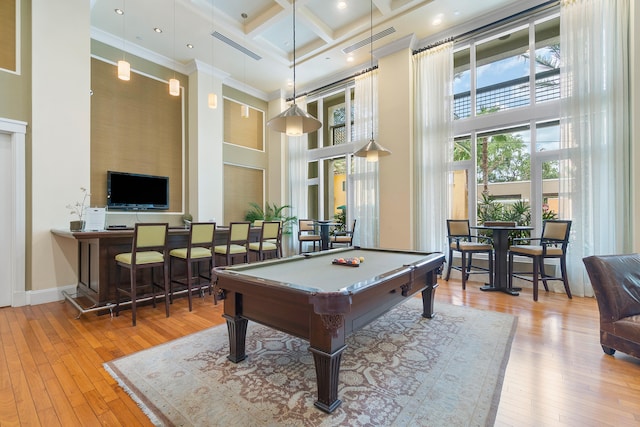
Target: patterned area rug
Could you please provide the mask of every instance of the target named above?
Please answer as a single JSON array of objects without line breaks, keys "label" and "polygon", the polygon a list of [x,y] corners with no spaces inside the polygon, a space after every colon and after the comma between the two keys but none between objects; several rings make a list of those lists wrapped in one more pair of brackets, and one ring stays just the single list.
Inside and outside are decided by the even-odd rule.
[{"label": "patterned area rug", "polygon": [[133,398],[156,425],[205,426],[476,426],[493,425],[517,319],[511,315],[436,303],[436,315],[431,319],[421,318],[421,299],[413,298],[348,338],[347,347],[342,357],[338,395],[343,403],[330,415],[315,408],[316,382],[313,360],[305,341],[249,321],[246,346],[247,359],[237,364],[228,361],[228,338],[225,324],[106,363],[105,368]]}]

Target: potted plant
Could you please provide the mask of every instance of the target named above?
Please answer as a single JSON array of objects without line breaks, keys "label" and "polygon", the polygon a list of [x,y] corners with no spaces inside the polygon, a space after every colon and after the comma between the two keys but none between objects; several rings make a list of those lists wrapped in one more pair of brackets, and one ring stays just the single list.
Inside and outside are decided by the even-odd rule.
[{"label": "potted plant", "polygon": [[85,187],[81,187],[80,189],[83,194],[81,202],[76,202],[74,205],[70,204],[66,206],[70,211],[72,215],[76,215],[78,219],[70,221],[70,231],[80,231],[84,230],[85,222],[83,218],[85,211],[87,200],[90,195]]},{"label": "potted plant", "polygon": [[282,224],[282,230],[283,234],[290,234],[292,231],[292,227],[298,219],[294,216],[287,216],[284,211],[292,207],[289,205],[278,206],[274,203],[272,204],[266,203],[265,210],[255,202],[250,203],[251,209],[245,214],[245,220],[248,221],[253,222],[257,220],[272,221],[280,221]]}]

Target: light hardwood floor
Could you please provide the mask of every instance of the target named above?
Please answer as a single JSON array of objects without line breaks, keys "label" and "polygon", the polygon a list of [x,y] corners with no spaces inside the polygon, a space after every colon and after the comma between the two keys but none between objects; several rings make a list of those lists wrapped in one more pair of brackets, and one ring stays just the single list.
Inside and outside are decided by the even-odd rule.
[{"label": "light hardwood floor", "polygon": [[[87,314],[76,320],[76,310],[68,303],[52,303],[25,307],[0,309],[0,426],[25,425],[40,426],[149,425],[148,419],[102,368],[102,363],[221,323],[221,305],[214,306],[211,297],[194,300],[194,311],[189,313],[186,298],[177,299],[172,306],[170,319],[165,318],[162,304],[155,310],[151,306],[139,308],[138,327],[132,327],[129,310],[117,318]],[[436,303],[448,303],[513,314],[518,317],[518,325],[507,368],[496,422],[496,426],[640,426],[640,361],[620,353],[612,357],[604,354],[598,342],[598,312],[595,299],[586,298],[567,299],[565,295],[541,292],[539,302],[533,303],[530,289],[515,297],[500,293],[486,293],[479,290],[479,283],[470,282],[463,292],[459,281],[441,281],[436,293]]]}]

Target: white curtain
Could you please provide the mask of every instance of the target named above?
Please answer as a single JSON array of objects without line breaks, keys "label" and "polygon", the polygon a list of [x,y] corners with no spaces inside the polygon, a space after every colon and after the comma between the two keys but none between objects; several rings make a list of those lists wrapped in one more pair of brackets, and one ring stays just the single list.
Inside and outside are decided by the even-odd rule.
[{"label": "white curtain", "polygon": [[[353,156],[354,172],[352,176],[353,199],[349,201],[353,209],[354,218],[357,219],[357,231],[354,236],[354,244],[364,247],[379,247],[379,241],[378,162],[368,162],[363,158]],[[358,149],[367,143],[372,135],[377,142],[378,134],[378,98],[377,94],[378,80],[378,74],[377,69],[359,76],[355,80],[354,105],[354,140]],[[383,147],[385,142],[380,142]]]},{"label": "white curtain", "polygon": [[[308,151],[308,135],[296,136],[298,137],[286,136],[288,146],[289,164],[289,175],[290,195],[291,215],[295,216],[299,219],[308,219],[308,196],[307,175],[308,159],[307,155]],[[298,99],[296,102],[300,108],[306,111],[306,99]],[[293,231],[294,235],[297,235],[297,223]]]},{"label": "white curtain", "polygon": [[445,251],[447,238],[446,222],[449,212],[449,165],[453,158],[453,116],[452,112],[453,98],[453,43],[446,43],[437,47],[429,49],[414,56],[415,72],[415,97],[414,101],[415,115],[415,174],[416,228],[415,245],[418,250]]},{"label": "white curtain", "polygon": [[582,260],[587,255],[622,253],[631,251],[630,152],[629,121],[629,74],[628,45],[630,9],[628,0],[563,0],[561,7],[561,59],[562,105],[561,112],[562,148],[567,150],[567,160],[561,162],[560,197],[560,217],[573,219],[568,258],[569,280],[573,294],[579,296],[593,296]]}]

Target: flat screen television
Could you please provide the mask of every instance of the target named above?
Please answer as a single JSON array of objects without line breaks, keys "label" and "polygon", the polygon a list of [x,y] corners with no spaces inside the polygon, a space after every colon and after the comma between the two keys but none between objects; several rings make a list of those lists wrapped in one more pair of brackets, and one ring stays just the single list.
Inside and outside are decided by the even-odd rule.
[{"label": "flat screen television", "polygon": [[111,171],[107,171],[107,206],[109,209],[130,210],[169,210],[169,177]]}]

